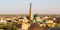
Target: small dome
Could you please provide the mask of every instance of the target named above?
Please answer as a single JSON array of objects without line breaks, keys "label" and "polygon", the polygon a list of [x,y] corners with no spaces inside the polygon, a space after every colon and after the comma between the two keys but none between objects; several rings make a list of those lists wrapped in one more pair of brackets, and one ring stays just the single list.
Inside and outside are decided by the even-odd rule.
[{"label": "small dome", "polygon": [[34,18],[40,17],[39,14],[36,13],[34,16]]}]

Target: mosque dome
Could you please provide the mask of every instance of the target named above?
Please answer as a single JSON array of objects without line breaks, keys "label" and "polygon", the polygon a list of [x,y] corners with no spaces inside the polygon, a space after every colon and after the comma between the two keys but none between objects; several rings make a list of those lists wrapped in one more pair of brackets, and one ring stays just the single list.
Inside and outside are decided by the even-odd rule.
[{"label": "mosque dome", "polygon": [[39,14],[36,13],[34,16],[34,18],[40,17]]}]

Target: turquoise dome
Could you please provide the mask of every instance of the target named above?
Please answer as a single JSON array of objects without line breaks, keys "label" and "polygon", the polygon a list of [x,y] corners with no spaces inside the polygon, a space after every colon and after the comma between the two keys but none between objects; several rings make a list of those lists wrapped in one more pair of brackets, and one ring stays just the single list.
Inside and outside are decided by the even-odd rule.
[{"label": "turquoise dome", "polygon": [[39,14],[36,13],[34,16],[34,18],[40,17]]}]

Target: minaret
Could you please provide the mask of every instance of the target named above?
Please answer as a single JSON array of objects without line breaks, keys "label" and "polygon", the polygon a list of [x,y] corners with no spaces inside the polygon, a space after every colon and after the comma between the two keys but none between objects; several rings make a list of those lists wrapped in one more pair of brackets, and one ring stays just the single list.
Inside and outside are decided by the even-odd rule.
[{"label": "minaret", "polygon": [[32,8],[31,10],[32,6],[32,3],[30,3],[30,7],[29,18],[30,20],[34,20],[33,19]]}]

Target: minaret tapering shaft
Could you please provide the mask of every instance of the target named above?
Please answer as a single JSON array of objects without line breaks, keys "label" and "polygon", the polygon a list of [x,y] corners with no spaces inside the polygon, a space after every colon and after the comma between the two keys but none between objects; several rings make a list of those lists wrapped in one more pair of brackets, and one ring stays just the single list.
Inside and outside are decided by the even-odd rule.
[{"label": "minaret tapering shaft", "polygon": [[34,19],[33,18],[32,9],[32,3],[30,3],[30,13],[29,11],[30,20]]}]

